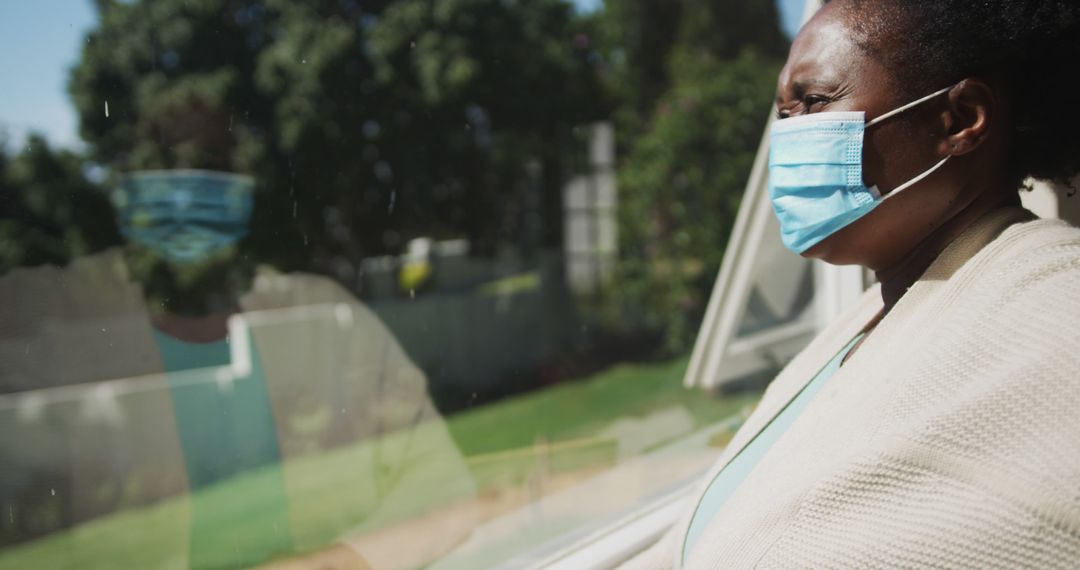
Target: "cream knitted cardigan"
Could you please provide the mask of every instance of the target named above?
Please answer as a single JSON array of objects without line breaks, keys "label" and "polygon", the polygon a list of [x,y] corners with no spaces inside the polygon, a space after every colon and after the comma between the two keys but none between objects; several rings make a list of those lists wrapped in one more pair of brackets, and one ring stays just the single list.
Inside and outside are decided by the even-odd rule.
[{"label": "cream knitted cardigan", "polygon": [[[949,246],[836,374],[709,524],[685,567],[689,569],[740,568],[1080,568],[1080,230],[1057,221],[1033,220],[1025,210],[1007,209],[987,215]],[[760,405],[702,483],[701,489],[881,308],[880,291],[875,287],[844,317],[821,333],[772,383]],[[660,542],[625,566],[637,569],[677,568],[691,511]]]}]

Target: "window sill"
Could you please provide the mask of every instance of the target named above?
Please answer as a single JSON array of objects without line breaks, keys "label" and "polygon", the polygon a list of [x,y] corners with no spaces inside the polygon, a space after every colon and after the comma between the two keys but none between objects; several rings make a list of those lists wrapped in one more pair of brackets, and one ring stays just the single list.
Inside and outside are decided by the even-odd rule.
[{"label": "window sill", "polygon": [[718,434],[729,432],[741,423],[743,418],[736,416],[704,428],[646,455],[638,457],[576,486],[543,498],[479,526],[469,540],[449,555],[431,566],[429,570],[459,570],[480,568],[551,569],[611,568],[641,552],[657,540],[681,515],[701,476],[712,464],[723,449],[709,446]]}]

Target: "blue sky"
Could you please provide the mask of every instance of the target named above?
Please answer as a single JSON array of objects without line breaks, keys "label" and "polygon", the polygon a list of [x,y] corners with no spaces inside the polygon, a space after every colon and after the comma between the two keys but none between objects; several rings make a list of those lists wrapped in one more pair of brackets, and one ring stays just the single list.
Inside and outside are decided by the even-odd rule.
[{"label": "blue sky", "polygon": [[42,131],[55,143],[70,146],[78,141],[76,116],[67,96],[66,89],[68,70],[78,57],[85,32],[94,24],[96,16],[90,0],[3,0],[0,4],[0,83],[0,124],[7,131],[12,143],[21,141],[28,130]]},{"label": "blue sky", "polygon": [[[67,96],[66,85],[69,70],[79,55],[85,32],[95,24],[96,16],[91,0],[0,0],[0,91],[0,128],[7,133],[9,144],[19,144],[30,130],[43,132],[52,143],[64,146],[78,146],[77,118]],[[783,26],[790,34],[796,30],[801,19],[803,0],[777,0],[781,13]],[[571,0],[583,10],[592,10],[602,6],[603,0]]]}]

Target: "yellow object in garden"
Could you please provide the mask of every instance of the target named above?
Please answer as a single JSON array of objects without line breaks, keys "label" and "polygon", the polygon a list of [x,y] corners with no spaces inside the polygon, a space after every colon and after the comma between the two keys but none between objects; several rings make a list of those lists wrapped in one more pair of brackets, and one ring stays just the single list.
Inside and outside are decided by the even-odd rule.
[{"label": "yellow object in garden", "polygon": [[399,273],[399,285],[402,291],[415,291],[420,289],[430,280],[432,273],[432,268],[430,263],[426,260],[409,262],[403,265]]}]

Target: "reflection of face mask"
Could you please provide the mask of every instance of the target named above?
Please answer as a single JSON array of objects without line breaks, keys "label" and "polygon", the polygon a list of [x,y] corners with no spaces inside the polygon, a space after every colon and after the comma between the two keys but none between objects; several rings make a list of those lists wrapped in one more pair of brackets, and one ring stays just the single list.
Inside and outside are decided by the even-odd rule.
[{"label": "reflection of face mask", "polygon": [[247,234],[252,208],[254,179],[249,176],[199,170],[138,171],[125,176],[111,197],[118,213],[121,230],[126,238],[153,251],[170,262],[181,264],[198,262],[234,244]]},{"label": "reflection of face mask", "polygon": [[780,222],[783,242],[789,249],[801,254],[826,238],[870,212],[885,200],[918,183],[941,167],[950,157],[944,159],[923,173],[896,188],[886,197],[875,187],[868,188],[864,185],[862,167],[865,129],[949,91],[949,87],[884,114],[867,123],[863,112],[823,112],[775,121],[770,132],[769,191],[773,207]]}]

